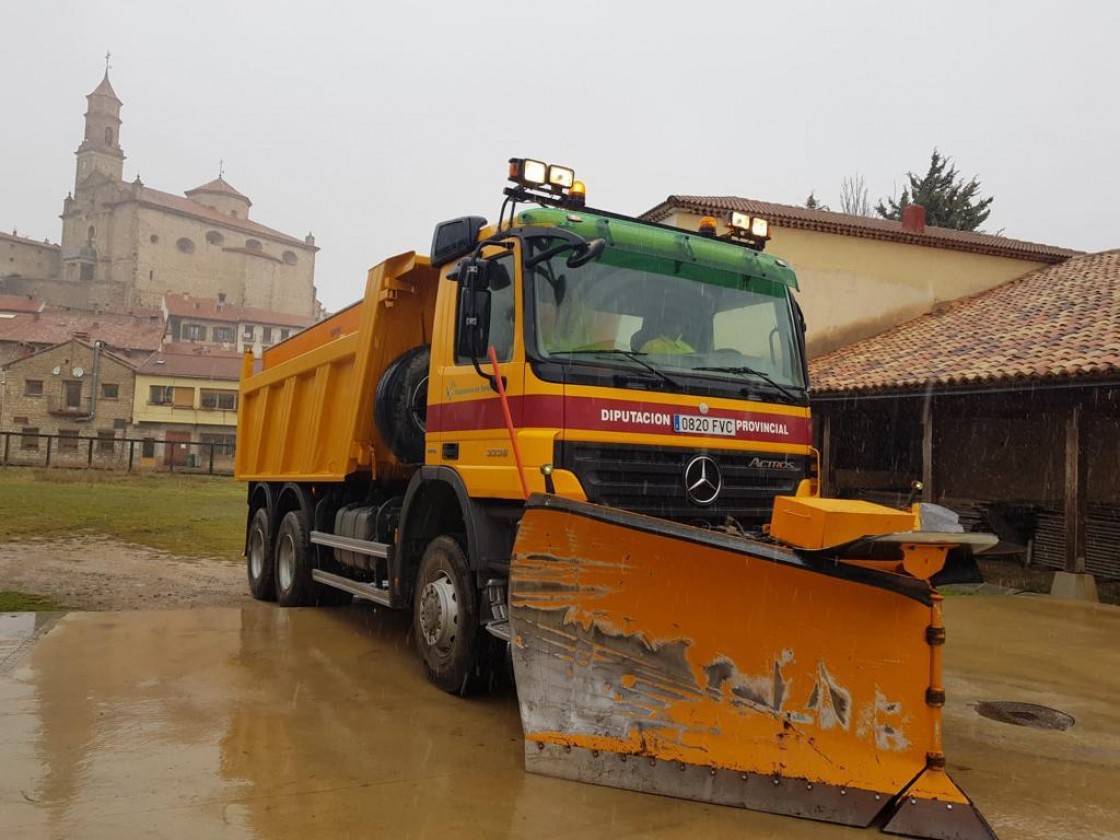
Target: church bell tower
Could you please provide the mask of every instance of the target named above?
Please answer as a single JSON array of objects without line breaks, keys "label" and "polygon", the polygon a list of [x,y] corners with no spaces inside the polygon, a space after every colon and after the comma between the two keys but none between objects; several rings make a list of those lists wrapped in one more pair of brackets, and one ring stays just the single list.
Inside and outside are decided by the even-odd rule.
[{"label": "church bell tower", "polygon": [[105,74],[101,82],[87,97],[84,139],[76,152],[77,160],[75,194],[80,190],[84,182],[95,172],[99,172],[117,182],[121,181],[125,156],[119,144],[119,134],[121,123],[119,112],[122,104],[109,81],[107,61]]}]

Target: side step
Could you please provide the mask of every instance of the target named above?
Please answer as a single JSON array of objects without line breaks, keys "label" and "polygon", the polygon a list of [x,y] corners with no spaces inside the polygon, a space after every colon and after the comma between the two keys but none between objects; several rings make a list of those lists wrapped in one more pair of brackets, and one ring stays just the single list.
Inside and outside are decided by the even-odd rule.
[{"label": "side step", "polygon": [[369,600],[387,607],[392,607],[390,591],[369,584],[356,581],[337,575],[317,569],[312,569],[312,578],[317,582],[342,590],[362,599]]},{"label": "side step", "polygon": [[380,558],[387,558],[390,545],[382,543],[346,537],[318,531],[312,531],[310,535],[310,543]]}]

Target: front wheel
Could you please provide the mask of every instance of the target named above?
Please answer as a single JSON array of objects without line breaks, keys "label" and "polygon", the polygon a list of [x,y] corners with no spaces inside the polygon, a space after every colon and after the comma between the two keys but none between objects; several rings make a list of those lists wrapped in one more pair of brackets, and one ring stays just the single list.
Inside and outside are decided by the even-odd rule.
[{"label": "front wheel", "polygon": [[430,542],[421,561],[416,588],[413,623],[419,653],[429,680],[444,691],[461,695],[468,693],[481,675],[479,666],[480,632],[478,613],[478,595],[465,553],[458,541],[448,536],[440,536]]}]

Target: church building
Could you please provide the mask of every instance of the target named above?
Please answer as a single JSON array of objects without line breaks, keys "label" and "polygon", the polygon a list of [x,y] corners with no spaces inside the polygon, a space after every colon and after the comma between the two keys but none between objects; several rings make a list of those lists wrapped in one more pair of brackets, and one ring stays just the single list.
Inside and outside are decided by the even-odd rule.
[{"label": "church building", "polygon": [[314,283],[315,237],[293,237],[250,219],[251,200],[220,177],[177,195],[145,186],[138,177],[127,183],[123,178],[124,153],[121,143],[121,105],[106,72],[99,85],[88,95],[83,139],[78,147],[74,191],[63,201],[61,246],[9,237],[0,246],[0,293],[31,296],[51,304],[91,310],[117,311],[161,308],[165,293],[187,293],[196,298],[223,300],[234,306],[314,318],[319,310]]}]

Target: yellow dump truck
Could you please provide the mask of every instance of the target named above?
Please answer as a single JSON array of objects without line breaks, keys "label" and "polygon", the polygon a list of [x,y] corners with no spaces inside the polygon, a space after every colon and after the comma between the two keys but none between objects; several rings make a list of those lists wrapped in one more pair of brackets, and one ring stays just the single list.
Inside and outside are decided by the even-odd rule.
[{"label": "yellow dump truck", "polygon": [[525,735],[526,769],[579,780],[934,838],[993,837],[981,815],[947,776],[941,746],[941,599],[929,581],[954,547],[982,550],[994,537],[923,530],[920,505],[904,511],[816,496],[803,328],[791,266],[765,252],[767,220],[742,216],[705,220],[695,233],[586,208],[586,191],[570,169],[514,158],[497,223],[466,216],[436,225],[430,256],[404,252],[370,270],[364,300],[244,363],[235,472],[248,485],[247,566],[253,596],[288,606],[331,605],[356,597],[412,613],[418,654],[432,683],[454,694],[484,686],[493,668],[511,655]]}]

